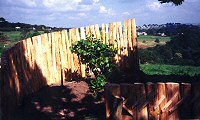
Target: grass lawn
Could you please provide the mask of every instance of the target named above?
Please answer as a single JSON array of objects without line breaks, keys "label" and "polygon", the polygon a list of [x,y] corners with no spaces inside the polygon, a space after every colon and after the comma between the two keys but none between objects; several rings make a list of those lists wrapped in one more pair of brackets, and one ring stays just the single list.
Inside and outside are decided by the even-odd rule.
[{"label": "grass lawn", "polygon": [[193,66],[188,66],[172,65],[167,65],[151,64],[142,64],[141,63],[140,68],[145,74],[152,75],[185,75],[194,76],[196,73],[196,75],[200,75],[200,66],[197,67]]},{"label": "grass lawn", "polygon": [[[6,32],[0,31],[0,33],[4,33],[2,34],[8,36],[8,40],[9,41],[0,43],[0,56],[1,58],[2,51],[6,49],[7,49],[12,46],[18,41],[20,41],[20,31],[12,31]],[[42,34],[45,32],[43,31],[37,31],[41,34]],[[34,33],[34,31],[31,31],[31,33]],[[5,44],[5,48],[4,46]]]},{"label": "grass lawn", "polygon": [[157,37],[159,39],[160,41],[161,42],[166,42],[171,40],[171,38],[169,37],[156,36],[148,35],[144,36],[146,35],[141,35],[137,38],[139,39],[137,40],[141,42],[145,40],[146,41],[155,41]]},{"label": "grass lawn", "polygon": [[20,31],[16,31],[4,32],[0,31],[1,32],[5,35],[8,36],[10,41],[18,41],[20,38]]}]

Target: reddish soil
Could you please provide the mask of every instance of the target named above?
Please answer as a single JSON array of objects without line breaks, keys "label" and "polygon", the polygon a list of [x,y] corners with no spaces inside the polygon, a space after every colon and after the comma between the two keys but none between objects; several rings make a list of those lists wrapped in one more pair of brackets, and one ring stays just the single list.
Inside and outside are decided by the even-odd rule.
[{"label": "reddish soil", "polygon": [[16,120],[64,120],[73,119],[77,120],[81,119],[95,119],[93,118],[101,119],[105,119],[105,106],[103,100],[98,101],[94,99],[90,91],[89,90],[88,84],[86,82],[82,81],[77,82],[73,81],[74,82],[70,82],[63,86],[58,86],[54,85],[46,87],[35,93],[26,97],[24,100],[22,105],[17,112],[16,116]]}]

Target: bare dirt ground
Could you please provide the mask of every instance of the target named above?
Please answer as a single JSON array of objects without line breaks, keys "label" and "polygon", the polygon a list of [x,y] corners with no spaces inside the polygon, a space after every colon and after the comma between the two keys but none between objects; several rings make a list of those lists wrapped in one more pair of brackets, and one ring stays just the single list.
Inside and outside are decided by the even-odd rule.
[{"label": "bare dirt ground", "polygon": [[153,41],[147,41],[144,43],[139,41],[138,44],[138,48],[144,49],[154,47],[157,45],[165,45],[166,43],[167,42],[163,42],[157,43]]},{"label": "bare dirt ground", "polygon": [[74,82],[70,82],[63,86],[58,86],[54,85],[46,87],[35,93],[26,97],[23,102],[22,106],[19,109],[16,114],[16,120],[82,120],[87,119],[100,120],[105,119],[105,105],[103,101],[103,99],[99,101],[95,100],[89,90],[88,84],[84,81],[75,82],[74,80]]}]

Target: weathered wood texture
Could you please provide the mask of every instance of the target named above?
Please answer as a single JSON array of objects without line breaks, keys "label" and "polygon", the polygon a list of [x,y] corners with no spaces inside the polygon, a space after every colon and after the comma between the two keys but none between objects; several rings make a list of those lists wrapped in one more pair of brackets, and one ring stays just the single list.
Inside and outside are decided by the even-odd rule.
[{"label": "weathered wood texture", "polygon": [[[119,85],[117,84],[109,84],[107,85],[105,90],[106,96],[106,115],[111,116],[112,116],[112,112],[114,108],[113,106],[109,106],[108,104],[113,103],[111,100],[119,98],[123,98],[123,102],[122,111],[120,115],[118,112],[119,117],[122,117],[122,120],[167,120],[190,119],[195,119],[199,118],[199,102],[197,102],[200,95],[195,93],[197,97],[192,97],[193,95],[191,91],[192,89],[191,84],[187,83],[175,83],[169,82],[167,83],[149,83],[145,84],[141,83],[136,83],[132,84],[124,83]],[[110,99],[110,94],[114,94],[113,95],[114,98]],[[119,106],[115,106],[115,108],[121,107],[120,103]],[[195,90],[199,88],[196,88],[192,90]],[[196,105],[197,106],[192,106],[192,105]],[[194,115],[191,114],[193,113]]]}]

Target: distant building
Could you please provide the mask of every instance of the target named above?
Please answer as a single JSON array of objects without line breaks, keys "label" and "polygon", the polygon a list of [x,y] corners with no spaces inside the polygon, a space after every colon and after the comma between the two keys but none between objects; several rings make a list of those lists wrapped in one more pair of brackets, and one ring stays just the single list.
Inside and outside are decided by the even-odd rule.
[{"label": "distant building", "polygon": [[145,32],[137,32],[137,35],[145,35],[146,37],[147,33]]},{"label": "distant building", "polygon": [[21,28],[22,27],[17,27],[19,26],[15,27],[16,30],[20,30]]},{"label": "distant building", "polygon": [[165,37],[166,36],[165,33],[157,33],[158,37],[159,36]]}]

